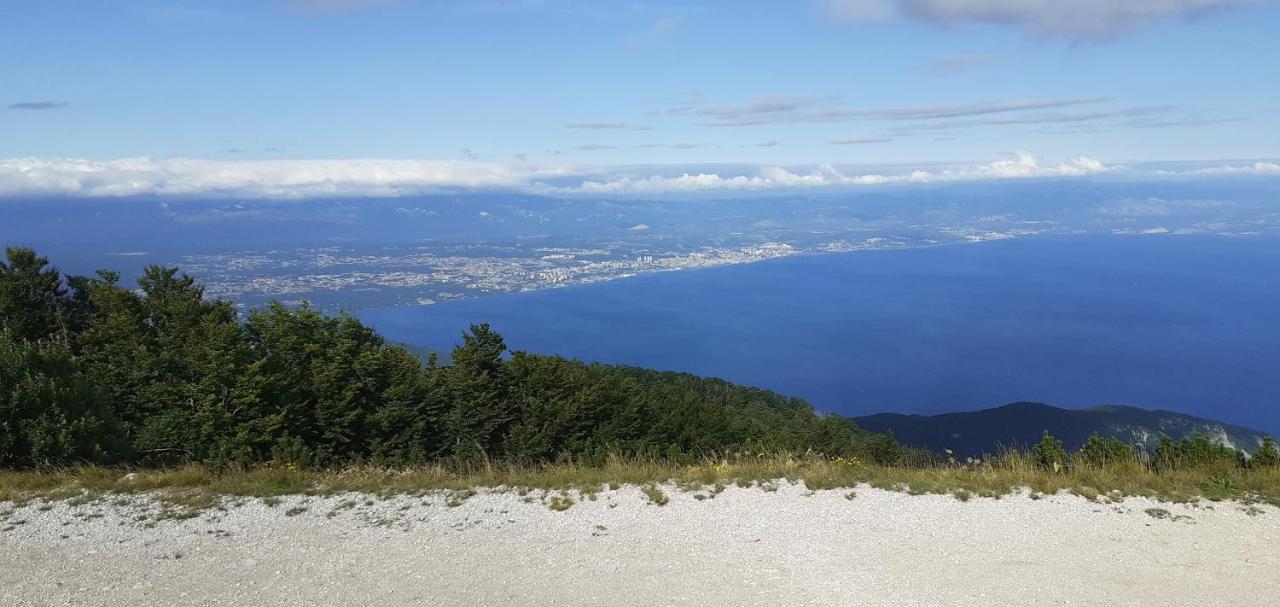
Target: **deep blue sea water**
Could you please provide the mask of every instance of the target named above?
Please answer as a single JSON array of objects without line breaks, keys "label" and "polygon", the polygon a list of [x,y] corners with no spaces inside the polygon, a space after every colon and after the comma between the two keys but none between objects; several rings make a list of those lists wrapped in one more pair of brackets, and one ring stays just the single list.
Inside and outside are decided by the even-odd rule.
[{"label": "deep blue sea water", "polygon": [[1275,432],[1280,429],[1280,237],[1160,236],[1041,237],[932,248],[795,257],[746,265],[648,275],[608,283],[457,301],[422,307],[372,310],[358,314],[389,338],[447,351],[470,322],[490,322],[516,349],[715,376],[806,398],[818,408],[851,415],[884,411],[931,412],[974,409],[1027,399],[1065,406],[1113,403],[1177,410]]}]

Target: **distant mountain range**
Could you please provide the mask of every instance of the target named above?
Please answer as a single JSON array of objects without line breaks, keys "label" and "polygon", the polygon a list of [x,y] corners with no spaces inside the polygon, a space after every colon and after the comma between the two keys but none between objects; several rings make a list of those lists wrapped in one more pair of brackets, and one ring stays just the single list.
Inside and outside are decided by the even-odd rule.
[{"label": "distant mountain range", "polygon": [[1113,437],[1151,449],[1162,434],[1176,439],[1205,433],[1226,446],[1252,452],[1267,434],[1259,431],[1180,413],[1127,406],[1105,405],[1081,409],[1066,409],[1040,403],[1020,402],[984,410],[926,416],[885,413],[853,418],[861,427],[877,432],[892,430],[897,439],[904,443],[937,451],[951,449],[957,457],[976,457],[996,451],[999,446],[1028,445],[1038,442],[1046,429],[1061,440],[1067,448],[1075,450],[1095,431],[1107,437]]}]

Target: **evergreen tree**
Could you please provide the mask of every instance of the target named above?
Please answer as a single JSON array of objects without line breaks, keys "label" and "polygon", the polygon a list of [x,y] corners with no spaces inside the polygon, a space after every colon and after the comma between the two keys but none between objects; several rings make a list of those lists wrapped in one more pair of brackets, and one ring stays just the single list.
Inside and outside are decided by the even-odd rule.
[{"label": "evergreen tree", "polygon": [[94,382],[110,393],[121,421],[138,452],[153,459],[186,459],[198,461],[248,456],[247,451],[224,440],[234,432],[235,416],[253,401],[252,387],[243,381],[252,356],[233,308],[226,302],[204,300],[202,287],[175,268],[151,266],[138,281],[139,293],[130,292],[115,284],[116,276],[100,272],[100,279],[86,282],[88,307],[92,312],[86,328],[75,340]]},{"label": "evergreen tree", "polygon": [[515,386],[516,421],[509,428],[502,451],[507,456],[517,460],[534,461],[551,459],[563,453],[588,453],[609,445],[633,447],[639,435],[634,428],[618,423],[628,410],[626,382],[611,375],[594,372],[592,367],[558,357],[537,356],[517,351],[508,365],[510,378]]},{"label": "evergreen tree", "polygon": [[260,453],[290,438],[305,446],[311,458],[322,463],[369,456],[374,442],[375,414],[383,408],[411,406],[419,398],[417,378],[421,371],[418,361],[401,348],[388,347],[378,335],[351,316],[327,317],[306,305],[292,311],[277,302],[250,317],[247,327],[252,349],[261,357],[251,367],[249,377],[259,398],[251,419],[240,431],[253,451]]},{"label": "evergreen tree", "polygon": [[485,458],[538,462],[568,457],[598,460],[610,452],[680,458],[732,450],[803,451],[862,456],[880,463],[898,463],[904,452],[891,435],[871,435],[844,418],[817,415],[807,403],[766,391],[691,375],[581,362],[509,351],[503,339],[487,325],[471,325],[445,366],[432,357],[425,365],[349,315],[327,316],[305,305],[291,309],[275,302],[242,322],[229,302],[206,299],[198,282],[174,268],[147,267],[133,292],[118,285],[119,274],[102,271],[94,277],[64,277],[29,249],[10,249],[0,277],[0,466],[28,466],[46,462],[94,461],[247,463],[266,460],[325,465],[369,460],[390,463],[415,463],[445,456],[467,460]]},{"label": "evergreen tree", "polygon": [[462,458],[489,457],[515,415],[515,407],[511,398],[511,384],[507,369],[502,357],[507,350],[504,340],[486,324],[477,324],[462,334],[463,343],[452,350],[451,365],[444,370],[444,390],[451,406],[445,416],[445,427],[454,455]]},{"label": "evergreen tree", "polygon": [[0,330],[0,466],[28,466],[36,464],[81,461],[108,463],[128,454],[124,437],[104,397],[78,369],[65,344],[45,342],[16,341],[8,330]]},{"label": "evergreen tree", "polygon": [[65,325],[64,318],[67,312],[67,292],[60,273],[57,269],[49,266],[48,259],[37,255],[35,251],[27,248],[7,247],[6,252],[6,261],[0,261],[0,330],[8,331],[11,339],[19,341],[34,341],[63,336]]}]

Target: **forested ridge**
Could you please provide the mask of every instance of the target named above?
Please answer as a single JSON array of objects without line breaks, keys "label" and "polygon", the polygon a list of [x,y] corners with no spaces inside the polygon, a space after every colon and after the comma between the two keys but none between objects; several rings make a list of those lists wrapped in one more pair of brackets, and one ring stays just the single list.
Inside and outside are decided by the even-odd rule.
[{"label": "forested ridge", "polygon": [[610,453],[685,458],[730,451],[812,451],[831,456],[850,455],[885,464],[895,462],[903,451],[891,436],[870,434],[846,418],[818,415],[806,402],[767,391],[685,374],[582,362],[510,350],[501,337],[484,323],[471,326],[446,363],[418,359],[349,315],[327,316],[305,305],[291,308],[276,303],[240,319],[230,302],[206,298],[200,285],[176,268],[148,266],[133,290],[122,285],[116,272],[100,271],[93,277],[66,276],[31,249],[9,247],[0,268],[0,467],[25,467],[60,463],[229,464],[272,461],[311,466],[369,463],[403,465],[446,459],[531,462],[600,460]]}]

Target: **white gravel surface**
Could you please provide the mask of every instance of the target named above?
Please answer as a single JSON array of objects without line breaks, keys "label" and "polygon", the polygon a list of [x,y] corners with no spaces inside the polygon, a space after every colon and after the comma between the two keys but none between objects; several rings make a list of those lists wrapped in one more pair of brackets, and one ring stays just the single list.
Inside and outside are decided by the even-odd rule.
[{"label": "white gravel surface", "polygon": [[[581,498],[567,511],[551,511],[540,493],[482,492],[453,507],[446,493],[386,499],[352,494],[322,498],[290,497],[271,507],[253,498],[185,520],[158,518],[161,506],[137,495],[82,504],[33,502],[19,508],[0,505],[0,606],[73,605],[116,606],[247,605],[896,605],[1280,605],[1280,510],[1225,502],[1183,506],[1132,498],[1110,505],[1065,495],[1034,500],[1026,496],[960,501],[948,496],[913,496],[860,487],[851,500],[847,490],[814,491],[781,482],[776,492],[732,487],[710,500],[666,486],[670,504],[653,506],[635,486],[600,493],[595,500]],[[1154,507],[1169,512],[1160,519],[1145,511]]]}]

